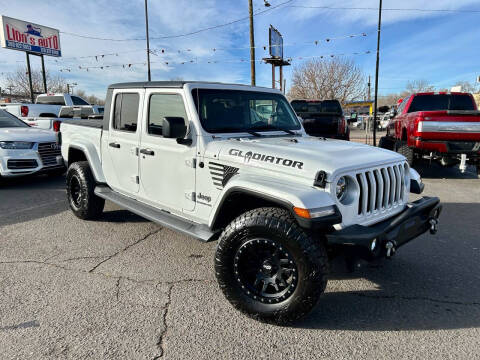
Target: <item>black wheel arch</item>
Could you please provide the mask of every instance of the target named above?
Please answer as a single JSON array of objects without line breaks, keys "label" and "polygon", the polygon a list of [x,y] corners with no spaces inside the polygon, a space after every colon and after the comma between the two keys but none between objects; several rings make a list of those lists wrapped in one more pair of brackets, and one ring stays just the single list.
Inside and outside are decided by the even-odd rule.
[{"label": "black wheel arch", "polygon": [[70,146],[68,152],[68,166],[76,162],[85,161],[89,162],[88,161],[87,157],[83,149],[74,146]]},{"label": "black wheel arch", "polygon": [[297,217],[293,210],[293,204],[285,200],[251,190],[239,187],[233,187],[228,189],[219,202],[214,215],[211,227],[212,230],[217,230],[225,227],[240,214],[253,209],[263,207],[277,207],[282,208],[290,212],[295,219]]}]

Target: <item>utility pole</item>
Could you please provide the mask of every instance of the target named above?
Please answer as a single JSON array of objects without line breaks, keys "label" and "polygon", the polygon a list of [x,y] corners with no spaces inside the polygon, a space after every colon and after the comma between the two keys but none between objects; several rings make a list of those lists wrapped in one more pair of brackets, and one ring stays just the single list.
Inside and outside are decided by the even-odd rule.
[{"label": "utility pole", "polygon": [[73,89],[76,85],[77,87],[77,83],[70,83],[72,84],[67,83],[66,86],[67,84],[67,93],[70,94],[70,90],[73,95]]},{"label": "utility pole", "polygon": [[31,68],[30,63],[29,54],[30,53],[26,52],[26,59],[28,76],[29,82],[29,86],[31,102],[34,103],[34,95],[32,81]]},{"label": "utility pole", "polygon": [[145,16],[146,32],[147,52],[147,56],[148,76],[148,81],[151,81],[151,75],[150,60],[150,56],[149,37],[148,16],[148,13],[147,0],[145,0]]},{"label": "utility pole", "polygon": [[44,58],[43,54],[39,56],[41,57],[42,73],[43,81],[44,93],[47,93],[47,89],[46,74],[45,67]]},{"label": "utility pole", "polygon": [[367,101],[370,101],[371,99],[371,77],[369,74],[368,81],[368,94]]},{"label": "utility pole", "polygon": [[252,0],[249,0],[249,4],[250,34],[250,52],[251,74],[251,85],[254,86],[256,85],[255,64],[255,50],[254,33],[253,12],[253,7]]},{"label": "utility pole", "polygon": [[382,4],[382,0],[379,0],[379,10],[378,23],[377,44],[376,63],[375,86],[374,109],[373,132],[373,146],[376,146],[376,127],[377,111],[378,89],[379,66],[379,56],[380,44],[381,24]]}]

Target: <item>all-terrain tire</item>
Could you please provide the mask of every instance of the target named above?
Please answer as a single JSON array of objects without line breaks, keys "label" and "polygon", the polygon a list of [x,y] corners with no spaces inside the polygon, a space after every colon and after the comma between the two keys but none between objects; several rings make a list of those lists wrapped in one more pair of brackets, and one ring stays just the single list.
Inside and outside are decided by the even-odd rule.
[{"label": "all-terrain tire", "polygon": [[476,165],[476,174],[478,179],[480,179],[480,165]]},{"label": "all-terrain tire", "polygon": [[66,178],[67,190],[67,196],[70,208],[77,217],[81,219],[88,220],[98,218],[103,211],[105,200],[95,195],[94,191],[96,183],[93,175],[87,161],[86,161],[72,163],[68,169]]},{"label": "all-terrain tire", "polygon": [[[310,312],[317,302],[320,296],[325,291],[329,266],[327,254],[324,245],[318,240],[314,240],[303,231],[289,212],[284,209],[268,207],[255,209],[244,213],[235,219],[228,225],[220,236],[215,257],[215,266],[216,276],[220,287],[226,297],[234,307],[253,318],[265,322],[280,324],[285,324],[295,321]],[[279,291],[279,286],[275,289],[273,284],[263,289],[265,282],[257,288],[248,282],[248,276],[252,277],[266,276],[263,272],[268,270],[265,264],[268,260],[261,263],[263,254],[270,248],[278,250],[278,263],[289,264],[284,266],[291,266],[289,271],[294,275],[289,278],[291,282],[284,290],[284,296],[265,297],[270,294],[263,295],[269,290],[273,292]],[[253,266],[239,267],[237,262],[241,262],[244,257],[248,264],[257,264]],[[279,279],[278,272],[273,278]],[[289,273],[285,270],[284,275]]]},{"label": "all-terrain tire", "polygon": [[390,138],[386,136],[384,136],[380,138],[378,145],[378,147],[389,150],[394,150],[395,142]]},{"label": "all-terrain tire", "polygon": [[408,165],[412,168],[415,162],[415,154],[413,148],[409,147],[406,141],[397,140],[395,144],[395,151],[404,156],[407,160]]}]

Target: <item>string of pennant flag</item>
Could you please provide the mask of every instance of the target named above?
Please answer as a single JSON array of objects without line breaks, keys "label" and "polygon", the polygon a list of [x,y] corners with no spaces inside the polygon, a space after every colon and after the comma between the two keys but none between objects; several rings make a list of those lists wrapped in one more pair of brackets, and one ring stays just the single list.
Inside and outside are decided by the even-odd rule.
[{"label": "string of pennant flag", "polygon": [[[344,39],[367,37],[369,34],[365,32],[329,37],[302,42],[297,42],[285,43],[282,47],[299,46],[310,45],[315,46],[333,41]],[[56,63],[60,63],[66,60],[93,59],[98,62],[108,57],[117,57],[122,54],[141,52],[147,50],[144,48],[142,49],[115,52],[113,53],[107,53],[74,57],[67,57],[60,59],[50,60]],[[163,47],[150,49],[150,54],[157,56],[184,53],[190,53],[199,49],[186,48],[178,49],[167,47]],[[206,50],[213,53],[220,51],[245,50],[250,49],[262,49],[266,51],[270,46],[270,45],[260,45],[252,47],[248,46],[234,47],[219,47],[203,48],[200,50]],[[283,45],[272,45],[270,47],[282,46]]]},{"label": "string of pennant flag", "polygon": [[[151,64],[161,64],[167,66],[193,64],[206,64],[229,63],[241,63],[250,62],[265,63],[265,61],[261,59],[252,60],[248,59],[230,59],[210,60],[202,59],[204,60],[192,59],[182,61],[151,61]],[[78,70],[86,71],[97,70],[106,70],[112,68],[118,68],[129,69],[138,65],[146,66],[148,62],[130,62],[132,63],[116,64],[107,64],[96,66],[86,66],[78,65],[77,67],[63,68],[58,70],[61,72],[70,72]],[[304,56],[289,57],[285,59],[290,62],[294,60],[298,60],[316,58],[324,59],[325,58],[330,58],[354,55],[365,55],[370,54],[373,52],[369,50],[365,51],[348,53],[324,54],[320,55]]]}]

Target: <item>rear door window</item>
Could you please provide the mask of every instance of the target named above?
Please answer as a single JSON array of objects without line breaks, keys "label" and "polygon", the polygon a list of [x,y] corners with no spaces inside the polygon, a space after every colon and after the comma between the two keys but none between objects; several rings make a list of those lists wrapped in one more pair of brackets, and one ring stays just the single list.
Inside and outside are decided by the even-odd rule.
[{"label": "rear door window", "polygon": [[340,103],[336,100],[312,101],[295,100],[290,103],[294,109],[296,113],[329,113],[342,114],[342,109]]},{"label": "rear door window", "polygon": [[433,94],[429,95],[419,95],[414,97],[410,106],[408,112],[427,111],[456,110],[475,110],[475,108],[472,99],[469,95],[459,94]]},{"label": "rear door window", "polygon": [[121,93],[116,95],[115,99],[114,110],[113,128],[117,130],[131,132],[136,132],[137,126],[138,117],[139,101],[139,94],[135,93]]}]

